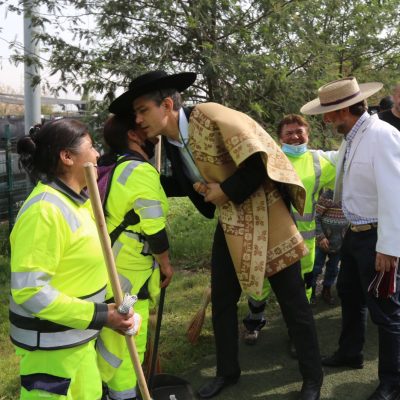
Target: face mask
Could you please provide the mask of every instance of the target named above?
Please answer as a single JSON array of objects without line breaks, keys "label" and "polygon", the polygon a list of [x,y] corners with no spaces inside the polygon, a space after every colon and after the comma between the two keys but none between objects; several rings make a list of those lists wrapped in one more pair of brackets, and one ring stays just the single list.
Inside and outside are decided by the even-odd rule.
[{"label": "face mask", "polygon": [[285,154],[293,156],[299,156],[303,154],[307,151],[307,143],[299,144],[301,145],[292,145],[284,143],[282,146],[282,150]]}]

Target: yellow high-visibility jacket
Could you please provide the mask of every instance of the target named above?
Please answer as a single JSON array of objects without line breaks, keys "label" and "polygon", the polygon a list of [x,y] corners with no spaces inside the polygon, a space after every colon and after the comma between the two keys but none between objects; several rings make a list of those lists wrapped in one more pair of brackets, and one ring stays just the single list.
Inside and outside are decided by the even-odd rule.
[{"label": "yellow high-visibility jacket", "polygon": [[315,210],[321,188],[333,188],[336,174],[336,167],[327,160],[318,154],[319,152],[314,150],[310,150],[299,156],[286,155],[294,167],[302,182],[306,190],[306,201],[303,215],[298,214],[296,210],[292,209],[292,213],[296,222],[298,229],[302,235],[309,250],[309,254],[301,259],[302,275],[312,271],[315,257],[315,231],[316,227],[315,220]]},{"label": "yellow high-visibility jacket", "polygon": [[14,344],[28,350],[45,349],[60,349],[76,346],[94,339],[107,320],[107,305],[103,303],[106,291],[107,273],[90,203],[87,198],[74,192],[59,180],[49,184],[38,183],[21,208],[10,237],[11,243],[11,289],[10,310],[10,335]]}]

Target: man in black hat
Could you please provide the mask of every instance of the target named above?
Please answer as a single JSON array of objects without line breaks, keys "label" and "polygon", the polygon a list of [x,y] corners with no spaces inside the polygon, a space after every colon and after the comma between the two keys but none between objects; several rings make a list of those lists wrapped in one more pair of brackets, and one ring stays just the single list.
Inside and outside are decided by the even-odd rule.
[{"label": "man in black hat", "polygon": [[[271,190],[276,196],[276,204],[283,204],[279,212],[284,213],[280,229],[286,230],[286,215],[294,225],[284,204],[281,193],[291,185],[284,186],[291,178],[281,177],[286,173],[290,175],[292,167],[277,145],[259,125],[244,114],[216,104],[200,105],[191,109],[182,107],[180,92],[192,85],[196,78],[196,73],[186,73],[168,75],[162,71],[153,71],[138,77],[130,85],[128,90],[111,104],[109,110],[113,113],[130,113],[132,108],[136,116],[136,121],[145,131],[149,138],[162,134],[164,147],[172,168],[172,179],[162,178],[162,183],[168,196],[187,195],[199,211],[208,218],[213,218],[216,205],[228,213],[250,200],[255,193],[263,193],[268,183],[274,188],[283,188],[280,194],[278,190]],[[229,247],[228,239],[243,234],[238,230],[228,233],[220,212],[220,220],[217,226],[213,243],[211,267],[212,317],[216,346],[217,366],[216,377],[199,389],[198,394],[201,398],[213,398],[225,387],[237,382],[241,373],[238,357],[238,331],[237,306],[245,274],[236,273],[234,264],[235,248]],[[287,257],[270,275],[266,272],[281,307],[283,315],[294,340],[298,355],[303,382],[299,400],[319,400],[323,376],[315,327],[311,310],[304,291],[304,283],[301,277],[299,260],[304,253],[300,255],[295,252],[304,244],[296,228],[290,239],[300,237],[298,246],[292,248],[291,255],[297,255],[289,262]],[[192,135],[204,135],[223,129],[224,119],[240,123],[252,128],[261,138],[252,142],[267,141],[275,157],[265,157],[262,150],[254,151],[236,163],[228,161],[230,171],[227,178],[222,165],[220,169],[211,163],[207,163],[207,159],[215,160],[223,144],[207,143],[209,153],[202,162],[189,147],[189,130],[191,130],[191,145],[195,142]],[[287,162],[287,169],[280,174],[282,181],[273,177],[274,172],[267,169],[267,158],[271,162],[278,158],[282,164]],[[266,252],[267,244],[256,238],[253,243],[257,251]],[[193,184],[200,188],[194,191]],[[261,221],[267,225],[272,221]]]}]

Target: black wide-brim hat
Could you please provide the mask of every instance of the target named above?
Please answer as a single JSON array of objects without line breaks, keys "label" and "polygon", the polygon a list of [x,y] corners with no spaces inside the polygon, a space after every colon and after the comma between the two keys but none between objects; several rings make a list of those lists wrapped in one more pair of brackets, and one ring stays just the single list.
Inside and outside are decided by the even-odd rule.
[{"label": "black wide-brim hat", "polygon": [[164,71],[158,70],[156,71],[151,71],[136,78],[130,83],[128,91],[127,91],[118,97],[110,104],[109,109],[110,112],[116,114],[123,114],[132,113],[132,103],[136,98],[153,91],[161,89],[175,89],[179,92],[183,91],[193,84],[196,79],[197,74],[190,72],[185,72],[169,75]]}]

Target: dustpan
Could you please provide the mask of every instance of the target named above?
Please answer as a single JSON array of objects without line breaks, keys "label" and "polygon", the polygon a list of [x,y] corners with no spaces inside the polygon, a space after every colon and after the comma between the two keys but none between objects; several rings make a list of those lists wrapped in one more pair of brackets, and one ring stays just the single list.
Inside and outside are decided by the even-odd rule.
[{"label": "dustpan", "polygon": [[153,400],[195,400],[196,398],[188,381],[176,376],[164,373],[160,374],[155,374],[159,341],[163,310],[164,306],[166,289],[162,288],[161,290],[158,311],[156,327],[154,339],[154,343],[149,375],[148,386],[151,396]]}]

